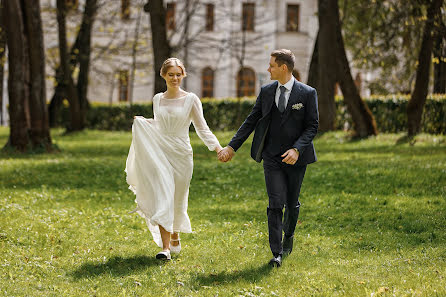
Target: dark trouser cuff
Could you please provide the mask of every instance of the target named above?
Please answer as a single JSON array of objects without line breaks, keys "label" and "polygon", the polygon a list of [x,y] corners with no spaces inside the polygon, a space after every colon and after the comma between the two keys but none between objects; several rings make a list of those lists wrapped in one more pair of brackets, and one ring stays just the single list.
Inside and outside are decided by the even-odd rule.
[{"label": "dark trouser cuff", "polygon": [[294,235],[296,225],[298,220],[299,212],[299,206],[296,207],[291,209],[287,207],[285,207],[285,209],[283,221],[283,230],[286,238],[287,237],[288,238]]},{"label": "dark trouser cuff", "polygon": [[272,252],[275,257],[283,252],[282,247],[282,230],[283,226],[282,221],[282,215],[283,217],[282,209],[278,208],[271,208],[267,208],[268,223],[269,239],[270,247]]}]

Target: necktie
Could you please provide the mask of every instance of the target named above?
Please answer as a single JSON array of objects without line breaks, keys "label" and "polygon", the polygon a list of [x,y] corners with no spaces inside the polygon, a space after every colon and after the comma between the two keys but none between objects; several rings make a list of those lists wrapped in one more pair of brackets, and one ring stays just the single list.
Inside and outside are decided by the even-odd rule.
[{"label": "necktie", "polygon": [[285,92],[286,88],[284,86],[280,86],[280,93],[278,105],[278,109],[282,114],[285,110]]}]

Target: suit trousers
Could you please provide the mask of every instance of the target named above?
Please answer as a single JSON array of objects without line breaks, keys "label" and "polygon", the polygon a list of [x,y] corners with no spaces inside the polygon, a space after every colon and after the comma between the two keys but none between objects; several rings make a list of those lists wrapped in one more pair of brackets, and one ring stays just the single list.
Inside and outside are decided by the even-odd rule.
[{"label": "suit trousers", "polygon": [[[274,257],[283,254],[282,245],[282,231],[288,237],[294,235],[295,228],[298,220],[300,204],[299,200],[299,196],[302,183],[306,170],[306,165],[301,166],[297,165],[289,165],[283,162],[281,156],[271,156],[264,151],[263,154],[263,162],[266,187],[269,199],[269,204],[267,210],[269,238],[270,247]],[[285,206],[285,214],[282,213]]]}]

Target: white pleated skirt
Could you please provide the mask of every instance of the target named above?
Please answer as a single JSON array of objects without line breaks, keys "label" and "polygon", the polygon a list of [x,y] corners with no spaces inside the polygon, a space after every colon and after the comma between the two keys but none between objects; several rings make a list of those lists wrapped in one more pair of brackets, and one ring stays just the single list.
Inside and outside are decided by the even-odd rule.
[{"label": "white pleated skirt", "polygon": [[134,121],[132,128],[132,141],[126,163],[127,183],[136,196],[137,207],[135,211],[144,218],[156,244],[162,248],[162,242],[159,229],[159,225],[169,232],[181,232],[188,233],[192,232],[190,221],[187,213],[189,188],[193,170],[193,156],[188,134],[184,135],[177,135],[164,133],[159,128],[155,120],[148,121],[142,117],[137,117]]}]

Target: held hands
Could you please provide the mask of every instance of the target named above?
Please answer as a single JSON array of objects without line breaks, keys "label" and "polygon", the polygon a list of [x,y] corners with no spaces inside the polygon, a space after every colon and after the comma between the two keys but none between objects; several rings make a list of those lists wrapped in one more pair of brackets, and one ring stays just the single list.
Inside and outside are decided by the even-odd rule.
[{"label": "held hands", "polygon": [[235,154],[234,150],[231,147],[227,146],[226,147],[222,149],[218,152],[218,157],[219,161],[223,162],[227,162],[230,161]]},{"label": "held hands", "polygon": [[[227,162],[231,160],[235,154],[235,152],[231,147],[227,146],[225,148],[221,149],[217,148],[216,151],[217,152],[219,161],[223,162]],[[283,162],[290,165],[294,165],[297,161],[299,156],[299,152],[294,149],[288,149],[284,154],[280,156],[285,158],[281,161]]]},{"label": "held hands", "polygon": [[281,161],[283,162],[290,165],[294,165],[297,161],[299,156],[299,152],[292,148],[288,150],[283,154],[280,156],[285,158]]}]

